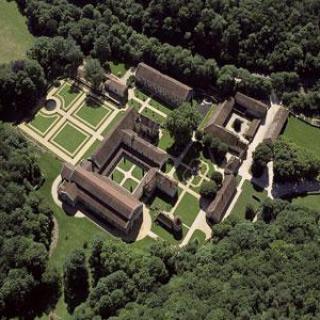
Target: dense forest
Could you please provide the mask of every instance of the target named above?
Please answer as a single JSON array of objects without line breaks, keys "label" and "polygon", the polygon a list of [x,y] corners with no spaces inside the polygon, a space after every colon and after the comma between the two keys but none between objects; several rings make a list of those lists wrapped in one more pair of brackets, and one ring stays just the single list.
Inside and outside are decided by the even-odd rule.
[{"label": "dense forest", "polygon": [[195,242],[180,250],[161,242],[150,248],[149,256],[140,257],[120,243],[97,241],[92,249],[89,266],[93,281],[87,300],[75,310],[75,319],[79,320],[104,319],[108,318],[116,320],[151,319],[212,319],[216,320],[229,319],[249,320],[254,319],[318,319],[320,315],[318,299],[320,288],[317,280],[320,275],[318,265],[319,257],[319,222],[320,214],[279,200],[273,202],[269,200],[262,204],[259,221],[255,223],[237,221],[231,218],[213,228],[213,239],[202,247]]},{"label": "dense forest", "polygon": [[[257,0],[234,1],[214,0],[198,0],[153,1],[133,0],[79,1],[55,0],[51,1],[17,0],[29,20],[29,26],[34,35],[51,37],[60,36],[76,42],[84,53],[100,59],[102,63],[115,58],[133,66],[142,60],[179,79],[197,87],[206,87],[213,85],[222,96],[231,94],[238,89],[256,97],[265,98],[273,88],[286,104],[296,112],[311,115],[319,115],[320,37],[319,25],[320,7],[318,0],[265,1]],[[302,95],[301,87],[308,93]]]},{"label": "dense forest", "polygon": [[56,271],[48,267],[48,253],[51,240],[51,235],[53,224],[51,211],[33,189],[42,182],[42,176],[34,155],[34,150],[29,146],[24,138],[7,126],[0,124],[0,187],[1,191],[0,212],[0,310],[1,320],[16,317],[30,319],[43,312],[55,303],[60,291],[60,283],[59,276]]}]

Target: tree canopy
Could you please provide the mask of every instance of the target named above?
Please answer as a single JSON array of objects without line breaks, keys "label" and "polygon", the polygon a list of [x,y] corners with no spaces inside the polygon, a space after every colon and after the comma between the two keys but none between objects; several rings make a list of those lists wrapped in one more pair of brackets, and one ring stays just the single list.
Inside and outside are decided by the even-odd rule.
[{"label": "tree canopy", "polygon": [[58,273],[48,267],[48,251],[51,240],[51,234],[53,226],[51,210],[47,207],[42,199],[32,189],[42,181],[42,176],[34,155],[34,150],[30,148],[23,137],[7,126],[0,124],[0,187],[1,191],[0,202],[0,313],[4,320],[15,317],[24,318],[33,318],[46,310],[49,306],[53,306],[60,291],[60,285]]}]

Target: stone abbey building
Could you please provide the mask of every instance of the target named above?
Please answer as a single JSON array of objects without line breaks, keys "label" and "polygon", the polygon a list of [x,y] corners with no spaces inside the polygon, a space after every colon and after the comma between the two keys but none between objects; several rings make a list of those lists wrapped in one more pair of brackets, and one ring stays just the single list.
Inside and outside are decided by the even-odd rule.
[{"label": "stone abbey building", "polygon": [[[62,181],[58,189],[58,195],[64,203],[83,212],[92,214],[112,228],[127,236],[141,225],[143,218],[143,204],[141,199],[147,199],[153,195],[155,191],[159,190],[174,199],[177,193],[177,182],[172,180],[163,174],[160,170],[165,164],[168,158],[167,153],[155,146],[149,141],[159,134],[159,125],[132,109],[128,109],[120,122],[105,138],[101,145],[89,159],[82,161],[77,167],[68,163],[64,164],[61,174]],[[131,193],[111,179],[111,173],[124,156],[142,167],[146,173],[137,188]]]}]

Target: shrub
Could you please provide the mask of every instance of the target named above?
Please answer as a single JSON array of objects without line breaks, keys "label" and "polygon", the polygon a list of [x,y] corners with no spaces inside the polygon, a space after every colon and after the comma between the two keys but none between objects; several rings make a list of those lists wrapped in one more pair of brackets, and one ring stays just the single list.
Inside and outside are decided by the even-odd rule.
[{"label": "shrub", "polygon": [[203,131],[198,129],[197,131],[196,129],[195,136],[195,137],[197,141],[201,141],[203,138]]},{"label": "shrub", "polygon": [[212,181],[206,181],[201,185],[200,192],[201,196],[205,197],[206,198],[214,198],[217,192],[217,185],[214,181],[210,180]]},{"label": "shrub", "polygon": [[248,204],[246,207],[245,212],[245,218],[248,220],[252,221],[254,219],[255,215],[255,210],[252,204]]},{"label": "shrub", "polygon": [[219,186],[221,185],[223,180],[223,176],[220,172],[216,171],[215,171],[211,174],[211,178],[210,176],[211,180],[212,180]]},{"label": "shrub", "polygon": [[240,132],[241,131],[241,127],[243,122],[238,118],[237,117],[233,123],[233,127],[236,132]]}]

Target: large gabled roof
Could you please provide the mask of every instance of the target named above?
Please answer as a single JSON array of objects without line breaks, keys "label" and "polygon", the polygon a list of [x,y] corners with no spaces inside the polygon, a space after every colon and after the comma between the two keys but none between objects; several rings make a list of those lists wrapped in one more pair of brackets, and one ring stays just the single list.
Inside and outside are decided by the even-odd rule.
[{"label": "large gabled roof", "polygon": [[151,87],[156,87],[165,94],[178,97],[182,100],[187,100],[189,95],[192,88],[169,76],[164,74],[148,65],[144,63],[140,63],[137,67],[136,74],[136,78],[138,82],[144,80],[142,81],[148,82]]}]

